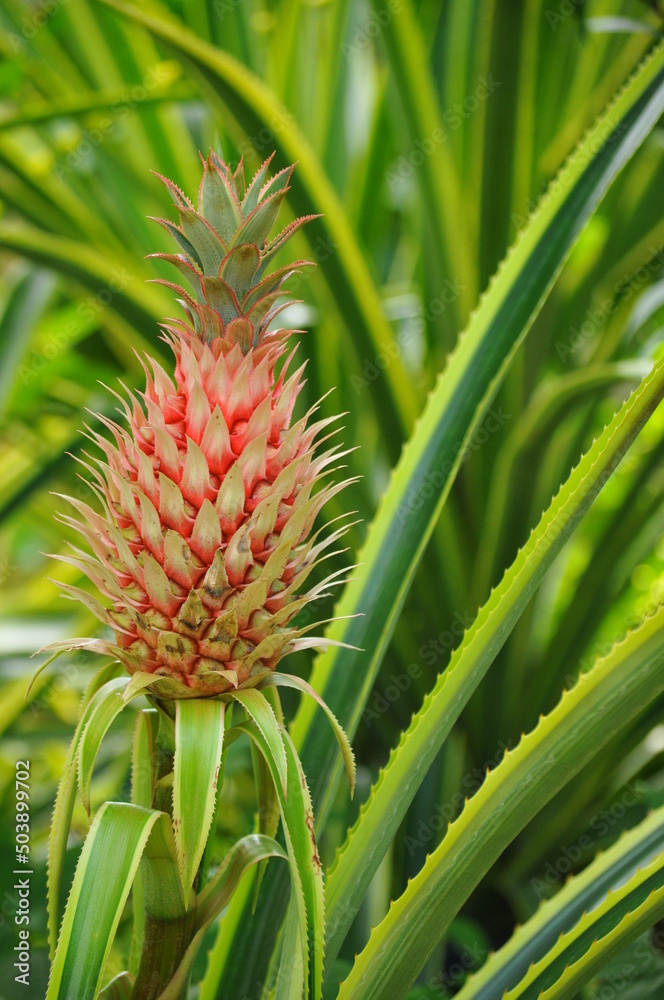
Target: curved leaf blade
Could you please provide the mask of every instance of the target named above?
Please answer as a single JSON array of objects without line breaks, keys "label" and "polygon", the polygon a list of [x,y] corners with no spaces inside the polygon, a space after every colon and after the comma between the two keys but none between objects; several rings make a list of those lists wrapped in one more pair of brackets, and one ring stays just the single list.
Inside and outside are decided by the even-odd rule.
[{"label": "curved leaf blade", "polygon": [[104,968],[118,924],[142,855],[151,831],[160,819],[170,823],[165,814],[124,803],[105,803],[96,815],[81,853],[60,934],[51,973],[46,1000],[58,1000],[65,997],[87,997],[94,1000],[98,995]]},{"label": "curved leaf blade", "polygon": [[572,929],[587,911],[594,909],[611,888],[623,882],[629,875],[648,862],[664,848],[664,808],[660,808],[631,830],[622,835],[612,847],[600,854],[581,872],[565,884],[555,896],[543,903],[531,918],[514,932],[508,942],[500,949],[492,954],[478,972],[472,976],[458,994],[459,1000],[501,1000],[506,991],[513,988],[519,980],[527,974],[531,965],[541,959],[556,943],[561,934]]},{"label": "curved leaf blade", "polygon": [[329,875],[326,893],[328,913],[328,956],[335,956],[374,874],[429,767],[468,700],[497,655],[550,566],[664,395],[664,363],[660,363],[625,403],[569,477],[465,635],[462,642],[388,761]]},{"label": "curved leaf blade", "polygon": [[311,685],[302,679],[294,675],[279,673],[272,673],[261,682],[261,689],[273,687],[288,687],[299,691],[312,697],[324,711],[329,721],[340,748],[345,765],[352,797],[354,793],[356,776],[356,771],[354,755],[349,741],[343,729],[334,715],[327,705]]},{"label": "curved leaf blade", "polygon": [[[583,227],[617,174],[638,148],[664,110],[664,45],[656,48],[567,162],[491,283],[451,356],[393,475],[359,559],[360,565],[335,612],[340,618],[331,625],[329,636],[358,647],[358,651],[332,648],[317,659],[310,682],[333,711],[352,739],[412,580],[465,453],[510,363]],[[303,702],[293,725],[293,736],[321,797],[315,804],[319,823],[327,814],[337,790],[340,769],[331,738],[313,730],[313,706]],[[345,618],[362,611],[363,618]]]},{"label": "curved leaf blade", "polygon": [[305,1000],[320,1000],[322,988],[324,933],[324,899],[322,869],[315,838],[312,805],[305,776],[291,739],[287,732],[283,734],[288,763],[288,793],[285,797],[279,781],[279,776],[267,742],[256,725],[250,722],[239,724],[233,728],[247,734],[255,743],[267,762],[278,797],[289,858],[292,879],[291,890],[295,895],[298,908],[301,952],[305,971]]},{"label": "curved leaf blade", "polygon": [[92,710],[92,702],[95,695],[107,682],[116,678],[122,667],[116,662],[110,662],[96,673],[88,686],[83,701],[80,718],[70,745],[56,796],[49,833],[47,856],[48,934],[50,958],[54,956],[56,947],[60,908],[62,874],[77,787],[77,757],[80,740]]},{"label": "curved leaf blade", "polygon": [[258,834],[252,834],[243,838],[232,847],[210,881],[199,895],[196,918],[199,929],[206,929],[226,906],[244,874],[251,866],[272,857],[279,857],[287,860],[287,854],[281,845],[272,838]]},{"label": "curved leaf blade", "polygon": [[90,704],[86,723],[79,742],[77,753],[77,764],[79,791],[85,809],[90,815],[90,789],[93,770],[101,744],[112,723],[126,706],[123,695],[129,681],[127,676],[112,679],[96,693]]},{"label": "curved leaf blade", "polygon": [[563,695],[557,707],[490,772],[479,790],[448,829],[446,836],[377,927],[340,990],[339,1000],[376,1000],[387,995],[396,1000],[405,996],[436,944],[445,933],[456,913],[504,849],[546,803],[580,771],[614,735],[664,692],[664,605],[582,676],[574,688]]},{"label": "curved leaf blade", "polygon": [[271,706],[261,692],[255,689],[247,689],[234,692],[234,698],[246,711],[249,716],[257,726],[270,750],[283,792],[287,794],[287,759],[282,734],[275,714]]}]

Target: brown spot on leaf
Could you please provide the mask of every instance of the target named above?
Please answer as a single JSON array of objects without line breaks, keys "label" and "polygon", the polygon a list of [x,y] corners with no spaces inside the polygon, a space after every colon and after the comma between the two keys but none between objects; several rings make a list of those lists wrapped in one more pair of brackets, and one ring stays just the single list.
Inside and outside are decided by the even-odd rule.
[{"label": "brown spot on leaf", "polygon": [[314,827],[314,820],[313,815],[309,809],[306,815],[306,824],[308,828],[313,847],[312,861],[319,872],[322,868],[322,865],[318,851],[317,846]]}]

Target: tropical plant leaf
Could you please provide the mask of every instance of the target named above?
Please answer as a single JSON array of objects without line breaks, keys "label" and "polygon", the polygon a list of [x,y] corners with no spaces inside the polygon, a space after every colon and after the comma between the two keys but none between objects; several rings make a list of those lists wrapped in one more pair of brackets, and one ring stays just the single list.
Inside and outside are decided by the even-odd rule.
[{"label": "tropical plant leaf", "polygon": [[[596,122],[560,172],[491,283],[448,361],[394,472],[359,557],[360,564],[335,611],[339,617],[327,631],[332,639],[346,642],[356,650],[331,648],[316,660],[310,681],[352,740],[415,573],[466,452],[479,430],[488,408],[512,360],[584,226],[616,176],[633,155],[664,110],[664,46],[656,47],[603,115]],[[314,726],[314,706],[303,701],[291,728],[294,740],[315,789],[316,822],[324,825],[335,798],[341,772],[332,737]],[[242,970],[243,982],[261,977],[260,964],[270,952],[275,928],[264,926],[261,937],[248,930],[237,947],[254,955],[253,962]],[[263,903],[272,913],[284,905],[284,886],[281,873],[275,872],[264,881]],[[497,409],[491,426],[498,430],[512,415]],[[249,928],[249,913],[239,928]],[[235,979],[232,989],[241,990],[240,980]]]},{"label": "tropical plant leaf", "polygon": [[274,711],[264,696],[260,691],[253,689],[237,690],[234,698],[244,709],[259,729],[273,757],[274,765],[278,773],[283,793],[286,794],[287,788],[287,759],[282,735]]},{"label": "tropical plant leaf", "polygon": [[[445,131],[432,76],[428,69],[428,59],[421,33],[411,8],[406,5],[395,6],[390,17],[382,16],[383,33],[413,145],[419,153],[424,146],[420,171],[417,175],[422,191],[423,202],[427,207],[424,222],[432,228],[432,244],[440,251],[434,255],[435,286],[442,289],[451,272],[457,275],[460,293],[452,306],[456,317],[466,318],[476,300],[476,276],[472,261],[468,204],[462,198],[460,181],[449,141]],[[382,0],[374,0],[376,11],[383,11]]]},{"label": "tropical plant leaf", "polygon": [[451,660],[392,755],[330,872],[326,892],[327,911],[328,955],[335,956],[373,876],[413,798],[439,750],[466,703],[495,658],[549,567],[664,395],[664,364],[660,364],[625,403],[562,487],[516,559],[477,616]]},{"label": "tropical plant leaf", "polygon": [[175,759],[173,797],[173,818],[180,873],[186,899],[195,879],[206,846],[215,807],[217,782],[220,767],[224,735],[224,703],[211,699],[191,699],[176,702],[175,739]]},{"label": "tropical plant leaf", "polygon": [[86,811],[90,814],[90,789],[92,774],[100,746],[111,725],[127,704],[123,696],[129,681],[129,677],[125,676],[112,679],[96,692],[90,704],[86,723],[80,739],[77,751],[77,765],[79,792]]},{"label": "tropical plant leaf", "polygon": [[272,687],[290,687],[312,697],[320,706],[326,714],[338,742],[345,765],[350,787],[351,798],[354,792],[356,775],[355,762],[353,752],[347,737],[335,716],[317,692],[304,680],[296,676],[279,672],[271,674],[261,682],[260,689],[266,689]]},{"label": "tropical plant leaf", "polygon": [[0,401],[0,417],[5,415],[8,394],[15,367],[26,348],[31,329],[51,296],[53,289],[53,279],[44,272],[36,270],[28,273],[15,285],[5,306],[0,321]]},{"label": "tropical plant leaf", "polygon": [[280,954],[280,958],[276,974],[276,983],[274,987],[274,1000],[301,1000],[304,986],[304,964],[299,933],[299,924],[297,904],[295,893],[291,893],[288,908]]},{"label": "tropical plant leaf", "polygon": [[546,900],[524,925],[516,929],[509,941],[489,958],[479,971],[470,978],[458,995],[460,1000],[493,1000],[501,997],[528,973],[529,968],[554,947],[561,934],[573,930],[585,913],[592,912],[612,888],[620,885],[635,872],[649,863],[664,848],[664,809],[658,809],[634,828],[623,835],[611,848],[597,856],[583,871],[572,878],[550,899]]},{"label": "tropical plant leaf", "polygon": [[[81,854],[66,909],[52,966],[46,1000],[68,997],[87,997],[93,1000],[98,996],[104,969],[117,927],[144,849],[153,828],[158,822],[170,824],[170,820],[165,814],[124,803],[104,803],[96,815]],[[113,872],[113,880],[108,879],[109,871]]]},{"label": "tropical plant leaf", "polygon": [[429,956],[465,900],[503,850],[545,803],[592,759],[613,736],[664,691],[664,605],[619,644],[589,672],[581,675],[574,689],[564,694],[558,706],[512,751],[506,753],[501,764],[487,775],[483,785],[448,829],[444,839],[375,930],[340,991],[339,1000],[405,996]]},{"label": "tropical plant leaf", "polygon": [[[146,808],[152,808],[155,789],[154,780],[156,772],[157,738],[159,722],[157,709],[143,709],[137,717],[132,746],[131,799],[133,804]],[[133,891],[133,923],[129,962],[129,971],[134,977],[139,968],[145,923],[145,913],[141,878],[137,877],[134,882]]]},{"label": "tropical plant leaf", "polygon": [[543,995],[573,997],[578,994],[578,990],[618,952],[656,922],[664,912],[664,853],[660,852],[654,861],[637,870],[626,883],[611,889],[606,898],[589,912],[583,914],[572,930],[560,935],[558,940],[540,960],[531,967],[520,982],[504,994],[505,1000],[536,1000]]},{"label": "tropical plant leaf", "polygon": [[[47,860],[48,925],[50,957],[54,957],[60,916],[61,885],[64,861],[76,794],[77,782],[77,761],[78,749],[83,732],[92,711],[92,703],[98,691],[114,680],[121,681],[126,679],[118,676],[122,669],[118,662],[110,662],[95,673],[86,691],[81,708],[80,718],[70,745],[57,791],[49,834]],[[122,686],[119,682],[116,689],[120,690]]]},{"label": "tropical plant leaf", "polygon": [[175,975],[166,989],[160,996],[160,1000],[179,1000],[188,983],[191,970],[203,940],[205,933],[214,920],[227,905],[244,875],[252,866],[273,857],[289,858],[283,848],[272,838],[254,834],[243,838],[231,848],[211,880],[199,896],[196,911],[196,930],[191,942]]},{"label": "tropical plant leaf", "polygon": [[305,1000],[320,1000],[322,987],[324,932],[324,901],[322,869],[315,838],[312,806],[305,776],[289,735],[283,733],[288,765],[287,797],[283,792],[270,748],[258,727],[252,722],[238,724],[234,728],[249,735],[263,755],[272,773],[272,777],[278,797],[291,870],[291,890],[296,896],[298,911],[300,940],[305,972]]}]

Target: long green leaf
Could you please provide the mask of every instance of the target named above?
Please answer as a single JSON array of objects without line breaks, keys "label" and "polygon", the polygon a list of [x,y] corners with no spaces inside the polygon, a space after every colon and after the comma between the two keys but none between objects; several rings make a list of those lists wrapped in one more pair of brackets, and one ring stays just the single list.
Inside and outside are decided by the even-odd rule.
[{"label": "long green leaf", "polygon": [[192,699],[176,702],[174,787],[173,792],[173,820],[180,872],[186,899],[195,879],[205,848],[215,808],[217,782],[221,761],[224,733],[224,703],[211,699]]},{"label": "long green leaf", "polygon": [[530,968],[522,980],[504,995],[504,1000],[538,1000],[542,996],[571,998],[578,995],[578,990],[618,952],[656,922],[664,913],[664,854],[660,853],[652,863],[634,873],[625,884],[613,889],[601,903],[583,916],[572,930],[562,935],[546,955]]},{"label": "long green leaf", "polygon": [[[156,746],[159,722],[157,709],[152,708],[141,711],[137,717],[132,746],[131,800],[133,804],[146,808],[152,808],[155,788],[156,760],[157,750]],[[134,977],[140,965],[145,925],[145,910],[143,902],[143,890],[141,878],[137,876],[133,888],[133,922],[131,943],[129,957],[129,971]]]},{"label": "long green leaf", "polygon": [[95,1000],[101,984],[104,968],[116,930],[145,846],[152,830],[159,820],[171,823],[165,814],[122,803],[105,803],[95,817],[81,854],[66,909],[50,977],[46,1000],[72,1000],[77,999]]},{"label": "long green leaf", "polygon": [[392,754],[329,876],[326,893],[328,916],[328,956],[335,956],[367,889],[414,796],[445,739],[474,690],[490,666],[553,561],[664,395],[664,363],[660,363],[618,412],[565,483],[503,579],[479,613],[448,665]]},{"label": "long green leaf", "polygon": [[659,808],[633,829],[624,834],[610,849],[600,854],[579,874],[565,884],[555,896],[543,903],[531,918],[514,932],[508,942],[490,957],[478,972],[470,978],[458,995],[459,1000],[500,1000],[528,971],[529,967],[554,946],[562,932],[571,930],[587,911],[593,910],[611,888],[620,884],[664,848],[664,808]]},{"label": "long green leaf", "polygon": [[276,983],[274,989],[274,1000],[301,1000],[304,984],[304,964],[300,945],[298,929],[298,912],[296,898],[294,892],[290,897],[276,978]]},{"label": "long green leaf", "polygon": [[461,906],[505,848],[541,808],[591,760],[606,743],[664,691],[664,605],[601,660],[564,695],[557,707],[488,774],[482,786],[449,828],[445,837],[375,930],[340,991],[338,1000],[361,1000],[404,997]]},{"label": "long green leaf", "polygon": [[305,972],[305,1000],[320,1000],[322,987],[324,932],[324,901],[322,869],[315,838],[312,806],[306,780],[300,762],[288,733],[283,732],[288,764],[287,797],[283,792],[276,767],[269,747],[261,732],[253,722],[238,724],[234,729],[248,734],[263,755],[272,773],[272,777],[278,797],[285,837],[291,864],[291,892],[295,893],[298,909],[301,949]]},{"label": "long green leaf", "polygon": [[282,790],[286,793],[287,787],[287,759],[282,735],[273,709],[262,693],[254,689],[246,689],[235,692],[234,699],[245,708],[246,712],[260,730],[271,753],[279,778]]},{"label": "long green leaf", "polygon": [[[460,465],[462,457],[515,353],[583,226],[616,175],[639,146],[664,110],[664,47],[659,46],[568,161],[494,279],[449,360],[391,480],[359,560],[361,564],[336,610],[341,618],[328,630],[331,637],[359,647],[359,651],[331,649],[317,659],[311,681],[352,739],[416,569]],[[319,822],[328,812],[335,794],[340,770],[331,739],[313,729],[313,707],[303,702],[293,727],[294,739],[322,797],[315,806]],[[486,431],[510,418],[501,415]],[[340,619],[362,611],[363,618]]]},{"label": "long green leaf", "polygon": [[[49,834],[47,860],[48,925],[50,957],[54,956],[60,915],[61,887],[63,868],[77,788],[77,757],[80,740],[92,710],[94,697],[101,688],[115,679],[119,682],[126,679],[117,675],[122,669],[118,663],[111,662],[99,670],[90,682],[83,700],[80,717],[65,762],[55,801]],[[123,686],[118,682],[118,690]]]},{"label": "long green leaf", "polygon": [[103,294],[108,303],[108,307],[129,323],[135,332],[134,341],[136,348],[150,348],[150,353],[160,352],[157,321],[165,315],[169,302],[157,286],[145,284],[145,276],[128,269],[125,262],[70,239],[42,232],[26,225],[4,222],[0,226],[0,245],[72,278],[96,295]]},{"label": "long green leaf", "polygon": [[[431,228],[433,245],[437,248],[432,265],[439,291],[444,289],[452,273],[459,282],[459,297],[450,305],[455,314],[465,320],[476,300],[476,274],[471,254],[469,207],[463,200],[455,162],[440,112],[433,77],[429,70],[428,57],[413,10],[408,4],[396,4],[388,17],[383,16],[381,21],[392,68],[404,109],[412,146],[406,157],[407,166],[417,165],[416,176],[421,187],[425,224]],[[380,15],[385,9],[384,0],[371,0]]]},{"label": "long green leaf", "polygon": [[51,276],[36,269],[26,275],[12,289],[0,319],[0,416],[5,416],[7,400],[15,368],[27,347],[32,329],[53,291],[53,281]]},{"label": "long green leaf", "polygon": [[86,811],[90,814],[90,788],[93,771],[100,746],[112,723],[127,705],[123,696],[130,679],[125,676],[110,681],[97,692],[92,700],[87,713],[87,721],[80,740],[77,752],[77,761],[79,792]]}]

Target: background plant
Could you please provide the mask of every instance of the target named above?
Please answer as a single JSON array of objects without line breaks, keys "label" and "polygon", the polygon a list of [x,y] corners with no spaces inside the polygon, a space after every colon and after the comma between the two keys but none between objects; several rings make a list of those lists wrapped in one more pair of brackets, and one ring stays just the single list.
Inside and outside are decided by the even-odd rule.
[{"label": "background plant", "polygon": [[[200,168],[196,150],[213,144],[234,161],[242,151],[256,163],[276,147],[278,166],[299,159],[287,211],[325,214],[304,232],[293,256],[317,259],[317,272],[302,277],[292,324],[311,329],[300,348],[310,358],[306,405],[335,385],[326,413],[347,409],[345,439],[361,449],[348,457],[349,475],[363,474],[346,505],[360,513],[349,545],[358,551],[416,417],[488,280],[533,212],[536,222],[475,319],[464,350],[478,350],[467,384],[457,360],[457,391],[469,410],[443,429],[441,392],[403,463],[393,510],[380,509],[386,533],[369,545],[354,593],[372,629],[360,643],[365,653],[325,657],[312,675],[351,734],[360,766],[354,807],[340,783],[332,742],[307,743],[308,711],[298,715],[292,730],[312,786],[324,862],[329,865],[371,783],[469,626],[571,471],[646,372],[660,348],[664,232],[656,82],[649,119],[632,133],[637,88],[572,152],[640,61],[660,27],[655,5],[639,3],[302,3],[141,6],[139,19],[96,3],[3,4],[0,143],[3,253],[1,521],[3,796],[12,805],[14,761],[28,751],[34,760],[33,852],[42,859],[55,786],[91,665],[78,654],[40,678],[25,706],[26,653],[39,643],[87,632],[91,624],[57,599],[42,552],[61,546],[51,491],[86,494],[66,453],[80,450],[84,410],[109,406],[96,381],[136,383],[141,374],[132,348],[158,350],[157,319],[170,311],[169,296],[143,279],[167,272],[142,255],[168,246],[144,215],[165,215],[168,207],[151,167],[192,191]],[[339,963],[327,971],[330,997],[388,910],[479,786],[489,808],[506,794],[507,771],[498,769],[507,748],[528,768],[535,758],[515,747],[579,674],[604,656],[607,679],[630,663],[657,664],[657,617],[620,653],[610,647],[661,601],[661,417],[655,415],[537,589],[547,556],[527,584],[516,563],[514,595],[531,597],[511,631],[475,694],[460,688],[461,714],[428,765],[354,917],[339,920]],[[534,805],[485,872],[469,854],[480,883],[459,887],[460,910],[424,964],[414,996],[445,996],[576,870],[661,803],[661,700],[651,672],[647,701],[610,723],[609,742],[538,811]],[[655,872],[640,886],[630,884],[631,902],[602,904],[603,937],[616,936],[615,953],[589,948],[598,928],[577,921],[587,899],[556,897],[565,938],[543,977],[588,954],[589,983],[569,989],[655,997],[661,978]],[[195,971],[203,996],[254,996],[265,978],[279,879],[277,860],[262,883],[259,925],[248,919],[253,896],[248,880],[224,920],[225,932]],[[228,799],[217,830],[216,859],[254,824],[249,763],[240,748],[228,760]],[[128,795],[130,714],[103,743],[92,803]],[[385,616],[385,567],[372,562],[377,551],[393,555],[388,527],[395,523],[404,538],[425,538],[436,523],[416,568],[407,545],[391,572],[415,573],[399,614]],[[621,126],[610,152],[630,151],[600,206],[601,170],[583,201],[563,202],[575,179]],[[600,885],[607,887],[657,852],[657,812],[649,836],[630,834]],[[627,946],[611,921],[643,904],[655,887],[651,910],[633,924],[643,936]],[[463,458],[440,515],[437,501],[454,471],[420,465],[456,445]],[[508,370],[486,413],[469,425],[503,358],[513,349]],[[582,730],[591,701],[563,702],[559,725]],[[107,973],[121,968],[132,924],[125,914]],[[3,899],[3,961],[10,970],[12,893]],[[47,940],[42,891],[34,891],[35,942]],[[344,901],[350,877],[339,864],[327,887]],[[538,198],[566,161],[548,208],[536,213]],[[626,447],[634,429],[624,416],[614,446]],[[45,976],[45,949],[34,958],[34,976]],[[70,878],[81,839],[72,839],[67,865]],[[75,829],[82,838],[88,821],[77,806]],[[556,524],[575,527],[560,501]],[[573,242],[572,254],[551,289],[547,288]],[[596,467],[588,496],[607,479]],[[520,335],[548,289],[526,339]]]}]

